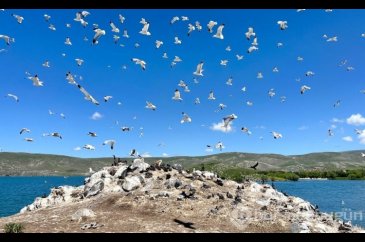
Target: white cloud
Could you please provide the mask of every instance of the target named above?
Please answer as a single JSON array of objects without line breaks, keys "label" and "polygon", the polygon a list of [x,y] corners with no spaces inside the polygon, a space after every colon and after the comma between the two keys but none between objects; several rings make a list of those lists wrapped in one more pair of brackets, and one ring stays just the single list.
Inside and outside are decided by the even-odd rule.
[{"label": "white cloud", "polygon": [[[228,125],[226,129],[224,126],[224,121],[219,122],[221,123],[213,123],[211,127],[210,125],[210,129],[216,131],[220,131],[225,133],[229,133],[229,132],[233,131],[233,129],[231,125]],[[230,123],[233,124],[233,122]]]},{"label": "white cloud", "polygon": [[168,157],[169,155],[166,153],[162,153],[163,158],[164,157]]},{"label": "white cloud", "polygon": [[365,144],[365,132],[362,132],[359,136],[358,134],[358,138],[361,144]]},{"label": "white cloud", "polygon": [[81,147],[76,147],[72,150],[76,151],[80,151],[81,149]]},{"label": "white cloud", "polygon": [[102,115],[98,112],[95,112],[91,117],[91,119],[96,120],[98,120],[102,118],[104,116]]},{"label": "white cloud", "polygon": [[344,120],[336,118],[332,118],[331,122],[336,123],[343,123],[344,121]]},{"label": "white cloud", "polygon": [[304,125],[302,126],[301,126],[297,129],[301,131],[309,129],[309,127]]},{"label": "white cloud", "polygon": [[344,136],[346,137],[342,137],[342,140],[349,142],[352,142],[353,140],[354,139],[350,136]]},{"label": "white cloud", "polygon": [[266,126],[262,125],[258,125],[258,126],[253,127],[256,129],[266,129]]},{"label": "white cloud", "polygon": [[146,152],[140,155],[145,158],[151,157],[153,156],[148,153],[150,152]]},{"label": "white cloud", "polygon": [[205,151],[208,152],[213,152],[213,149],[211,148],[206,148]]},{"label": "white cloud", "polygon": [[347,119],[347,124],[352,125],[358,126],[363,125],[365,125],[365,118],[359,113],[355,114],[353,114],[348,118]]},{"label": "white cloud", "polygon": [[334,124],[331,124],[330,128],[331,126],[331,129],[336,129],[338,127]]}]

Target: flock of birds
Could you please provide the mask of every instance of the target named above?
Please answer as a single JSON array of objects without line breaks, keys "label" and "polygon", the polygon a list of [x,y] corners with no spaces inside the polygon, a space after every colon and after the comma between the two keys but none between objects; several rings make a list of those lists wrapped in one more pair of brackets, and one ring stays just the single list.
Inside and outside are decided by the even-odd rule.
[{"label": "flock of birds", "polygon": [[[187,35],[189,36],[195,31],[207,31],[211,34],[213,38],[224,40],[224,23],[219,24],[211,19],[205,26],[198,21],[187,23]],[[78,83],[75,75],[68,71],[65,76],[68,83],[78,89],[84,97],[85,100],[90,102],[95,105],[100,105],[99,101],[89,92],[82,86]],[[247,54],[252,54],[259,50],[259,46],[258,37],[253,27],[250,25],[245,33],[245,38],[252,42],[247,50]],[[130,38],[127,29],[121,31],[115,22],[109,21],[110,31],[113,35],[113,40],[116,45],[120,38]],[[190,92],[189,86],[182,80],[180,80],[177,87],[172,94],[171,99],[180,103],[184,100],[180,87],[186,93]],[[94,33],[92,40],[92,45],[98,45],[105,37],[107,30],[100,28],[98,24],[93,24],[92,26]],[[73,20],[77,23],[81,24],[84,28],[88,27],[88,16],[92,14],[88,11],[77,11]],[[196,64],[196,69],[191,71],[195,83],[199,83],[198,78],[204,77],[204,60]],[[33,74],[26,72],[26,78],[30,80],[35,87],[43,87],[45,84],[38,74]],[[233,113],[222,117],[222,129],[229,129],[233,121],[239,117]],[[137,33],[147,36],[151,36],[150,27],[148,20],[140,18],[141,30]],[[147,69],[147,63],[144,59],[133,57],[130,61],[140,67],[143,72]],[[0,39],[2,39],[7,46],[16,44],[14,37],[3,34],[0,34]],[[289,25],[288,21],[284,20],[278,20],[276,24],[279,31],[286,31]],[[52,31],[56,31],[56,26],[51,21],[52,17],[48,14],[44,14],[44,19],[48,24],[48,28]],[[170,21],[171,25],[179,21],[186,22],[190,21],[189,17],[185,16],[174,16]],[[192,122],[192,119],[187,112],[181,112],[181,124]],[[222,141],[218,141],[215,145],[205,145],[208,149],[213,148],[222,151],[225,147]],[[113,151],[116,143],[115,139],[107,139],[101,144],[109,147]],[[10,15],[20,24],[26,24],[26,20],[22,16],[15,14]],[[154,111],[159,108],[152,102],[147,99],[145,108]],[[311,90],[311,86],[302,85],[298,91],[302,95]],[[62,139],[62,135],[58,132],[52,132],[50,133],[45,133],[41,136],[48,136]],[[334,42],[338,41],[337,36],[331,36],[323,35],[324,39],[329,42]],[[280,139],[284,137],[279,131],[271,131],[273,139]],[[173,67],[183,60],[179,56],[175,56],[171,63],[171,67]],[[19,97],[9,92],[5,97],[14,99],[15,102],[19,102]],[[81,147],[87,150],[96,150],[95,146],[90,144],[86,144]],[[158,49],[165,44],[162,40],[155,40],[155,47]],[[72,41],[71,37],[65,37],[64,45],[72,46]],[[83,66],[84,60],[80,58],[75,58],[76,66]],[[28,128],[21,128],[19,134],[23,135],[32,131]],[[216,100],[214,91],[210,91],[207,100]],[[241,127],[241,131],[248,135],[252,134],[248,127]],[[271,98],[276,95],[275,89],[271,88],[267,94]],[[174,44],[181,45],[183,41],[178,37],[174,37]],[[217,111],[223,110],[228,106],[223,103],[219,103]],[[225,84],[229,86],[233,86],[233,78],[229,77]],[[114,96],[108,95],[103,98],[104,103],[110,101]],[[123,24],[126,18],[119,13],[119,24]],[[309,70],[305,74],[306,77],[315,76],[314,72]],[[220,65],[227,66],[229,60],[225,59],[220,61]],[[96,132],[90,131],[86,134],[92,137],[97,137]],[[41,65],[46,68],[50,68],[50,62],[46,61]],[[130,153],[131,157],[139,155],[134,148]],[[244,56],[236,53],[237,61],[243,60]],[[328,136],[334,136],[333,129],[328,129]],[[200,99],[198,96],[194,102],[195,106],[200,104]],[[24,140],[28,142],[33,142],[34,138],[25,137]],[[263,79],[263,73],[258,72],[256,78]],[[122,131],[130,131],[131,127],[121,127]],[[338,100],[333,106],[338,107],[342,100]],[[280,98],[281,102],[285,102],[287,97],[281,96]],[[347,66],[347,71],[355,70],[352,66]],[[251,107],[254,103],[247,100],[246,104]],[[162,58],[167,59],[168,57],[166,52],[164,52]],[[303,57],[298,56],[297,61],[304,61]],[[278,68],[274,67],[272,72],[279,72]],[[355,130],[356,134],[361,134],[362,130]],[[71,24],[67,23],[66,27],[71,29]],[[227,46],[226,51],[231,51],[231,47]],[[242,87],[241,91],[246,92],[246,87]],[[49,115],[54,115],[53,111],[49,110]],[[60,116],[65,119],[65,115],[61,112]],[[332,10],[326,8],[325,12],[331,12]],[[283,43],[278,43],[277,47],[283,46]],[[346,60],[340,65],[347,65]],[[306,9],[298,9],[297,12],[303,11]],[[140,47],[137,42],[134,47]],[[88,40],[85,35],[84,40]],[[360,91],[365,94],[365,90]],[[141,131],[141,136],[143,135],[143,131]],[[361,37],[365,37],[364,33]],[[124,70],[127,67],[123,66]]]}]

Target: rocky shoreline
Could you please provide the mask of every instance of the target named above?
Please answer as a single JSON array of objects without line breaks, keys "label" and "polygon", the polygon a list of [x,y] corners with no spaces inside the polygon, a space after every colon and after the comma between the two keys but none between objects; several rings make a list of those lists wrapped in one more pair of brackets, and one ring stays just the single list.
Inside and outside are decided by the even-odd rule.
[{"label": "rocky shoreline", "polygon": [[270,232],[303,233],[350,233],[365,232],[363,229],[333,219],[331,215],[320,212],[316,207],[300,198],[286,195],[274,189],[270,185],[262,184],[247,180],[242,183],[222,179],[212,172],[195,170],[189,174],[180,164],[169,165],[158,161],[151,165],[147,164],[143,158],[137,158],[129,165],[122,162],[114,166],[105,167],[85,179],[84,185],[78,187],[64,186],[53,188],[50,194],[43,198],[37,197],[33,203],[23,208],[18,214],[0,219],[0,229],[8,222],[24,223],[26,232]]}]

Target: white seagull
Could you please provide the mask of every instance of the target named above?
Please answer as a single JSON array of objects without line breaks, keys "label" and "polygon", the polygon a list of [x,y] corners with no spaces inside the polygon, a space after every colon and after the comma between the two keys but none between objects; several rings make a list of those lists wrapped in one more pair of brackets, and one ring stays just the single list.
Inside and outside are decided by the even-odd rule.
[{"label": "white seagull", "polygon": [[247,135],[251,135],[253,133],[246,127],[242,127],[241,130],[243,132],[247,134]]},{"label": "white seagull", "polygon": [[125,19],[125,17],[120,14],[119,15],[119,21],[122,23],[124,23]]},{"label": "white seagull", "polygon": [[255,38],[256,34],[257,33],[252,32],[255,30],[251,27],[249,27],[247,32],[245,34],[247,40],[250,40],[251,36],[254,36]]},{"label": "white seagull", "polygon": [[253,46],[258,46],[257,38],[256,36],[253,40],[254,41],[250,44]]},{"label": "white seagull", "polygon": [[76,81],[75,81],[74,77],[71,73],[70,70],[67,74],[66,72],[66,80],[68,80],[68,83],[71,84],[77,85]]},{"label": "white seagull", "polygon": [[98,105],[99,105],[99,102],[90,95],[82,86],[78,84],[77,87],[78,85],[79,90],[83,93],[85,97],[83,97],[87,100],[92,102],[93,104]]},{"label": "white seagull", "polygon": [[200,104],[200,99],[198,98],[196,98],[194,102],[194,104]]},{"label": "white seagull", "polygon": [[29,142],[33,142],[35,140],[32,138],[24,138],[25,141]]},{"label": "white seagull", "polygon": [[33,81],[33,85],[36,86],[43,86],[43,82],[41,81],[40,80],[38,76],[39,75],[34,75],[36,76],[29,77],[27,78]]},{"label": "white seagull", "polygon": [[91,150],[95,150],[95,147],[89,144],[84,145],[82,148],[85,149]]},{"label": "white seagull", "polygon": [[140,34],[149,36],[152,34],[148,31],[149,27],[149,23],[147,22],[146,22],[143,27],[141,31],[139,32]]},{"label": "white seagull", "polygon": [[254,51],[258,50],[259,48],[255,46],[250,46],[247,51],[247,53],[252,53]]},{"label": "white seagull", "polygon": [[47,21],[48,22],[51,17],[52,16],[47,15],[49,14],[44,14],[45,21]]},{"label": "white seagull", "polygon": [[10,42],[15,42],[15,39],[13,38],[8,37],[10,36],[4,35],[0,35],[0,39],[3,39],[7,45],[10,45]]},{"label": "white seagull", "polygon": [[220,63],[220,65],[225,66],[227,65],[228,61],[229,60],[221,60]]},{"label": "white seagull", "polygon": [[21,15],[12,14],[12,16],[16,19],[19,24],[20,24],[24,21],[24,17],[20,16]]},{"label": "white seagull", "polygon": [[286,30],[284,29],[288,28],[287,21],[283,21],[279,20],[281,21],[277,21],[277,23],[279,26],[281,30]]},{"label": "white seagull", "polygon": [[174,24],[175,22],[180,20],[178,16],[175,16],[171,19],[170,24]]},{"label": "white seagull", "polygon": [[48,69],[50,66],[50,62],[48,60],[46,61],[42,64],[43,67],[47,67]]},{"label": "white seagull", "polygon": [[215,100],[216,98],[214,96],[214,92],[212,91],[210,91],[208,98],[208,100]]},{"label": "white seagull", "polygon": [[143,60],[136,58],[135,58],[130,59],[136,64],[141,66],[142,70],[145,70],[146,68],[146,62]]},{"label": "white seagull", "polygon": [[179,56],[175,56],[173,62],[181,62],[182,60]]},{"label": "white seagull", "polygon": [[304,94],[304,92],[311,89],[311,87],[304,85],[303,85],[300,90],[301,94]]},{"label": "white seagull", "polygon": [[241,55],[236,54],[236,57],[238,61],[242,60],[244,57],[245,56]]},{"label": "white seagull", "polygon": [[13,94],[7,94],[6,97],[11,97],[12,98],[17,102],[19,102],[19,100],[18,96],[17,96]]},{"label": "white seagull", "polygon": [[213,33],[213,28],[216,24],[217,26],[217,22],[210,20],[208,24],[207,23],[208,31],[211,33]]},{"label": "white seagull", "polygon": [[66,39],[64,43],[67,45],[72,45],[72,43],[70,37],[66,37]]},{"label": "white seagull", "polygon": [[129,36],[126,28],[123,32],[123,35],[122,36],[126,38],[129,38]]},{"label": "white seagull", "polygon": [[191,122],[193,120],[187,115],[189,114],[185,114],[187,113],[182,112],[183,117],[180,122],[181,123]]},{"label": "white seagull", "polygon": [[215,146],[215,148],[220,150],[221,152],[223,148],[224,149],[225,148],[222,142],[220,140]]},{"label": "white seagull", "polygon": [[192,73],[195,75],[199,76],[203,76],[203,70],[204,72],[203,66],[204,62],[202,60],[197,66],[196,71]]},{"label": "white seagull", "polygon": [[217,31],[215,35],[212,36],[219,39],[224,39],[223,33],[222,32],[225,25],[223,24],[221,24],[217,29]]},{"label": "white seagull", "polygon": [[112,29],[111,31],[117,33],[119,33],[120,32],[119,27],[118,29],[112,21],[110,21],[110,25]]},{"label": "white seagull", "polygon": [[155,105],[148,101],[146,101],[147,106],[145,107],[148,109],[150,109],[154,111],[158,108],[155,106]]},{"label": "white seagull", "polygon": [[157,40],[155,42],[156,48],[160,48],[161,45],[163,45],[163,41]]},{"label": "white seagull", "polygon": [[95,35],[94,35],[92,43],[96,45],[97,44],[98,44],[99,39],[101,36],[106,34],[105,30],[99,29],[101,28],[96,28],[95,30],[94,28]]},{"label": "white seagull", "polygon": [[115,140],[105,140],[102,145],[109,145],[112,151],[114,148],[114,144],[116,143]]},{"label": "white seagull", "polygon": [[62,138],[61,134],[57,132],[52,132],[54,133],[47,133],[42,135],[44,136],[48,136],[57,137],[61,139],[62,139]]},{"label": "white seagull", "polygon": [[79,58],[76,58],[75,60],[78,66],[81,66],[84,62],[84,60]]},{"label": "white seagull", "polygon": [[91,137],[97,137],[97,134],[94,132],[88,132],[87,136],[88,135]]},{"label": "white seagull", "polygon": [[274,139],[278,139],[283,137],[282,134],[281,134],[277,132],[273,131],[271,132],[274,138]]},{"label": "white seagull", "polygon": [[182,43],[182,42],[178,37],[174,37],[174,41],[175,39],[174,44],[179,45],[183,44]]},{"label": "white seagull", "polygon": [[191,32],[195,30],[195,26],[191,24],[188,25],[188,30],[189,30],[187,34],[189,36],[190,36]]},{"label": "white seagull", "polygon": [[174,93],[174,96],[171,98],[174,100],[182,101],[183,99],[182,100],[180,92],[177,88]]},{"label": "white seagull", "polygon": [[22,128],[20,131],[20,135],[24,133],[25,132],[29,133],[30,131],[31,133],[30,129],[26,128]]},{"label": "white seagull", "polygon": [[109,100],[113,98],[113,96],[104,96],[104,102],[108,102]]},{"label": "white seagull", "polygon": [[227,131],[228,126],[230,126],[230,124],[233,120],[239,118],[234,114],[230,114],[232,115],[229,115],[223,118],[223,121],[224,123],[222,127],[224,127]]}]

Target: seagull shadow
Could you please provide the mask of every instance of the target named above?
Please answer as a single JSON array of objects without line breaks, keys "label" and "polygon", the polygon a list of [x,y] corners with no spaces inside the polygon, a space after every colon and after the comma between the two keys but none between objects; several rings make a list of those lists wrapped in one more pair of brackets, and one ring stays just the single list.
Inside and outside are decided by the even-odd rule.
[{"label": "seagull shadow", "polygon": [[196,228],[191,225],[194,225],[194,223],[188,222],[184,222],[180,220],[176,219],[173,220],[173,221],[179,224],[185,226],[183,227],[195,230]]}]

